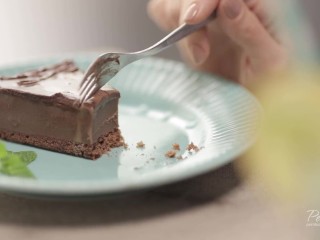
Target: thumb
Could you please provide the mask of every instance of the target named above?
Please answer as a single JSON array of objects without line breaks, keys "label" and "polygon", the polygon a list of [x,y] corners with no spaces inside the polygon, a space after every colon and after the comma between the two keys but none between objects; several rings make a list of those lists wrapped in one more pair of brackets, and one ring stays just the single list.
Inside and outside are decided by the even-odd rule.
[{"label": "thumb", "polygon": [[283,50],[279,43],[274,39],[258,18],[247,6],[242,0],[221,0],[218,13],[219,14],[218,19],[220,25],[225,32],[236,44],[240,46],[249,57],[257,61],[253,64],[261,65],[261,67],[266,64],[273,64],[277,60],[279,55]]}]

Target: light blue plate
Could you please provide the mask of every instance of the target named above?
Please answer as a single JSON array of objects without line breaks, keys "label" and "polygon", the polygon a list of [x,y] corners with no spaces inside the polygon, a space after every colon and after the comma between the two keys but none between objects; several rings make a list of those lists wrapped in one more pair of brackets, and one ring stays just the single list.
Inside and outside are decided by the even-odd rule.
[{"label": "light blue plate", "polygon": [[[231,82],[190,70],[180,63],[158,59],[147,59],[131,65],[121,72],[110,84],[120,90],[122,96],[120,104],[120,126],[124,137],[129,146],[129,150],[116,149],[96,161],[91,161],[53,152],[13,143],[6,142],[7,148],[12,151],[20,151],[31,150],[37,152],[38,156],[37,160],[31,164],[30,168],[37,179],[33,180],[4,176],[0,176],[0,190],[19,194],[68,197],[104,195],[140,190],[178,181],[204,173],[217,168],[231,161],[246,150],[253,143],[261,107],[250,93],[240,86]],[[23,70],[54,62],[53,60],[0,70],[0,75],[17,73]],[[187,158],[183,160],[169,159],[164,156],[167,151],[171,149],[173,143],[179,143],[182,149],[180,154]],[[185,149],[190,141],[203,148],[197,154],[190,154]],[[81,68],[86,68],[93,58],[88,57],[74,57]],[[136,143],[142,140],[146,145],[145,149],[136,149]]]}]

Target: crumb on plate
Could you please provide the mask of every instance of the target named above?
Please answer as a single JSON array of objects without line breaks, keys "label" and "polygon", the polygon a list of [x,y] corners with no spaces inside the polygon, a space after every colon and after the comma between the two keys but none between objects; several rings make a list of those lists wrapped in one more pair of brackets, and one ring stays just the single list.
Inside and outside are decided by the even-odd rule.
[{"label": "crumb on plate", "polygon": [[142,141],[141,141],[136,144],[136,148],[144,148],[145,146],[144,142]]},{"label": "crumb on plate", "polygon": [[176,157],[178,161],[179,160],[183,160],[183,157],[181,155]]},{"label": "crumb on plate", "polygon": [[175,143],[173,144],[172,145],[173,149],[177,151],[180,151],[180,145],[176,143]]},{"label": "crumb on plate", "polygon": [[190,151],[195,150],[193,151],[197,152],[199,151],[199,147],[197,146],[192,142],[187,146],[187,150]]},{"label": "crumb on plate", "polygon": [[176,155],[176,151],[172,150],[169,151],[164,155],[168,158],[174,158]]}]

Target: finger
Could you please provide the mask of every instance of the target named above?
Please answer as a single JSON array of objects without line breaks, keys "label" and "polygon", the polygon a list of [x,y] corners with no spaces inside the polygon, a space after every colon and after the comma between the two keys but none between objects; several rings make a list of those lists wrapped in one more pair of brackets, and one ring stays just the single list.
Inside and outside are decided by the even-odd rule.
[{"label": "finger", "polygon": [[250,10],[254,13],[264,26],[268,29],[272,26],[272,21],[269,13],[270,7],[271,6],[267,6],[266,1],[258,0],[243,0]]},{"label": "finger", "polygon": [[219,2],[219,0],[186,0],[182,2],[181,10],[180,23],[196,24],[201,22],[208,18],[214,11],[217,7]]},{"label": "finger", "polygon": [[279,45],[272,37],[262,24],[254,13],[249,10],[242,0],[222,0],[219,6],[219,13],[218,20],[221,27],[231,39],[243,49],[248,55],[254,59],[257,59],[256,64],[260,64],[261,68],[264,64],[269,63],[276,62],[278,55],[281,50]]},{"label": "finger", "polygon": [[151,0],[148,4],[147,9],[149,17],[161,28],[164,30],[168,31],[173,29],[177,27],[179,23],[180,15],[180,8],[181,8],[180,4],[181,0]]},{"label": "finger", "polygon": [[282,43],[281,39],[282,37],[280,36],[278,23],[276,15],[280,14],[275,13],[277,9],[275,6],[271,6],[274,1],[254,0],[244,0],[244,1],[248,7],[257,17],[270,34],[278,43]]},{"label": "finger", "polygon": [[198,31],[194,33],[184,40],[182,42],[179,46],[180,49],[183,54],[185,59],[193,65],[198,66],[204,63],[208,58],[210,54],[210,44],[208,34],[206,29],[205,28],[203,29]]}]

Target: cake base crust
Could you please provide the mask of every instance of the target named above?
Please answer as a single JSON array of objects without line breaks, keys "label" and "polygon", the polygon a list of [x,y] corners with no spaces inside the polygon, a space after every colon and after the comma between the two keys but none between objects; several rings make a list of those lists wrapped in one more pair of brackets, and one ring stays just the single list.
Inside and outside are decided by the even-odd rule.
[{"label": "cake base crust", "polygon": [[96,143],[92,144],[87,144],[79,143],[57,139],[51,137],[27,135],[19,133],[15,133],[3,131],[0,130],[0,138],[6,140],[33,146],[57,152],[64,153],[93,160],[98,158],[105,153],[109,151],[113,148],[124,146],[124,142],[123,138],[119,129],[115,129],[114,131],[100,137]]}]

